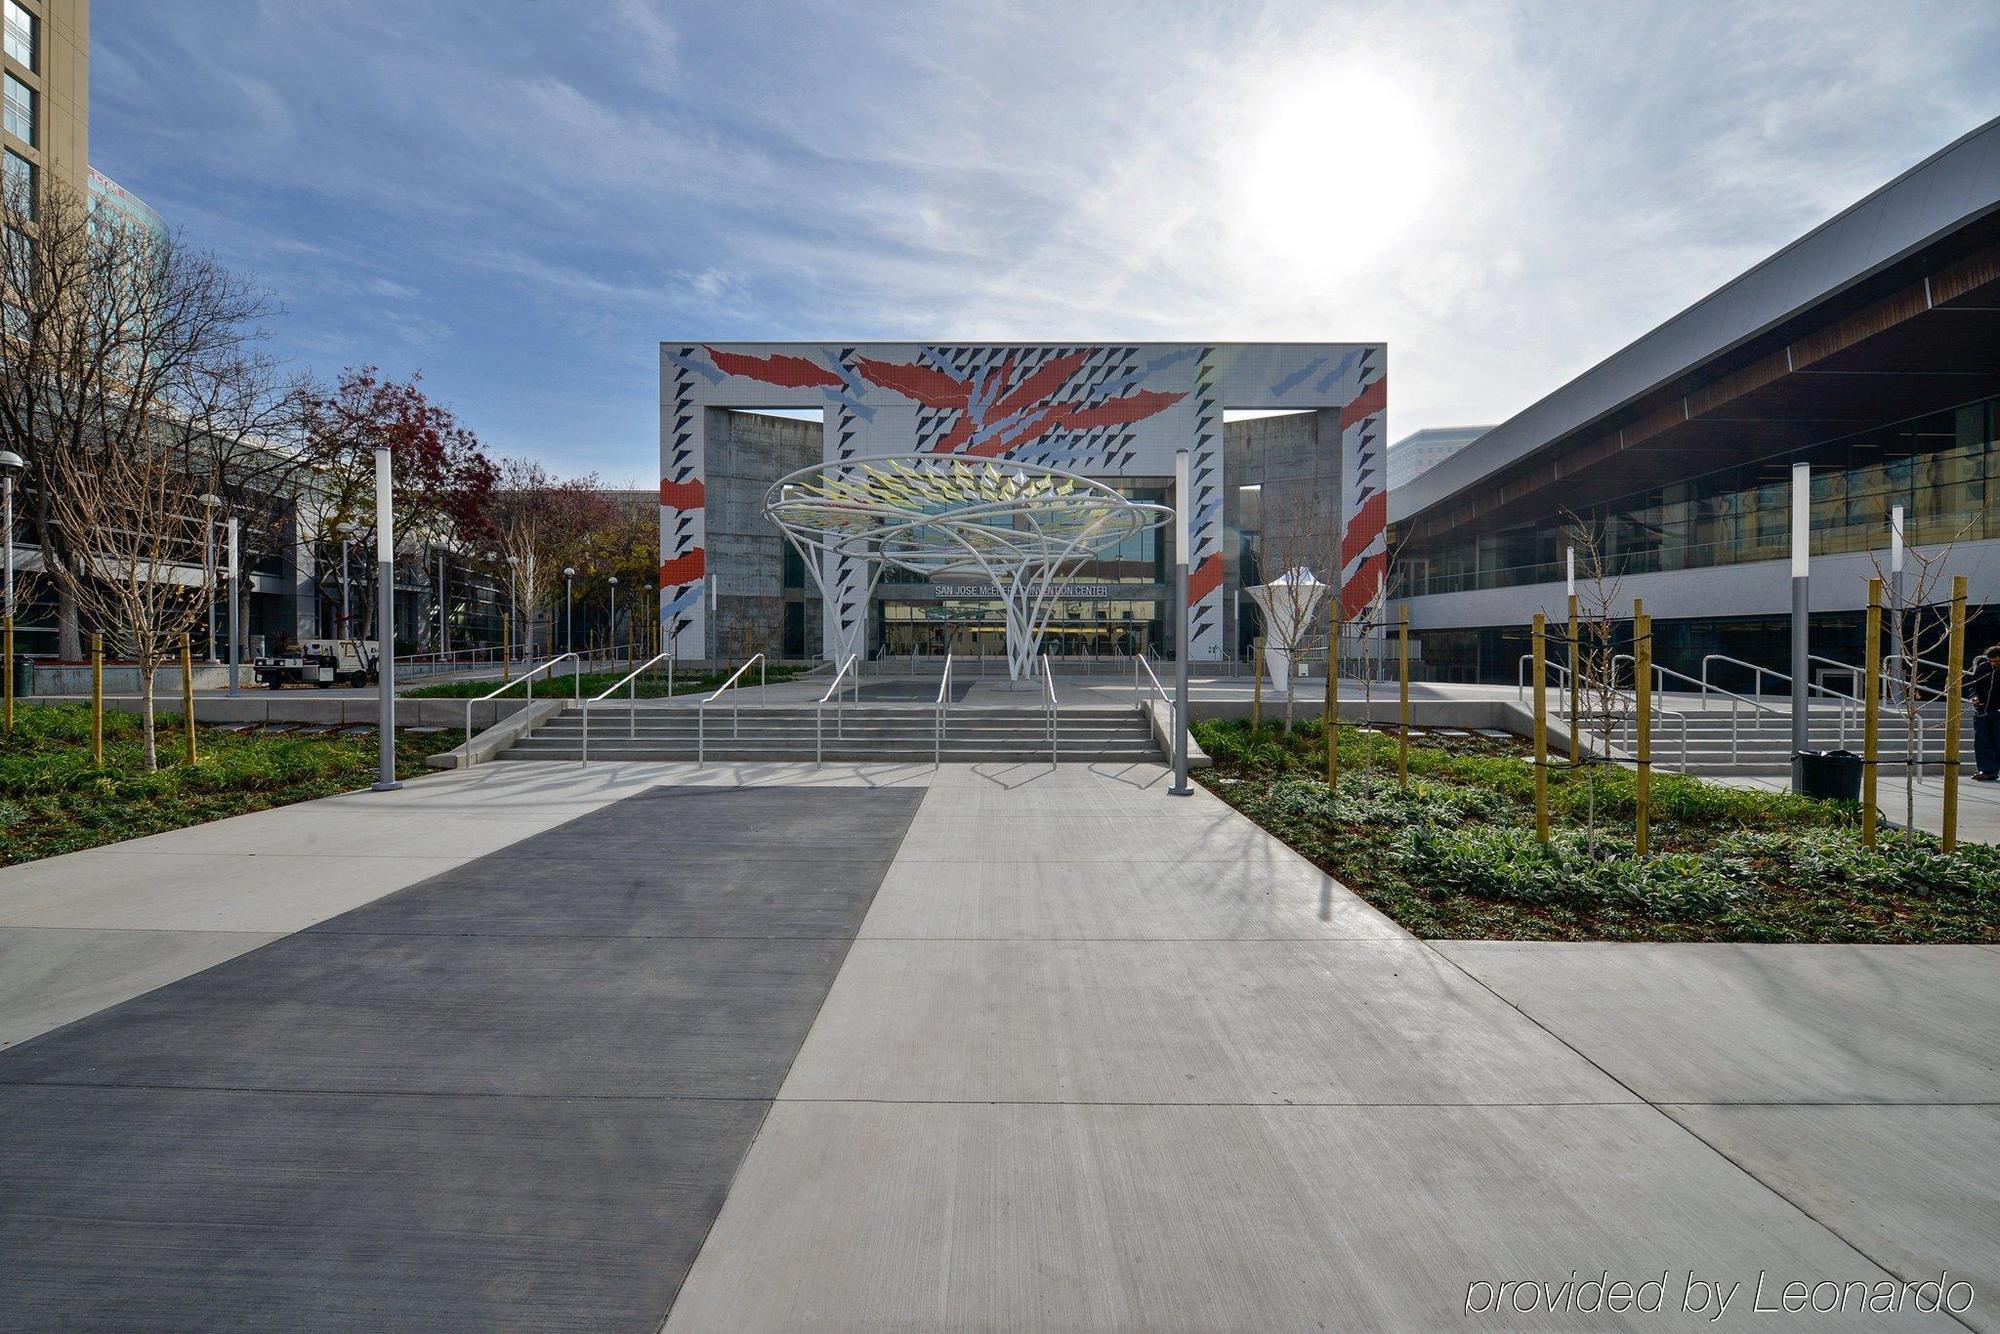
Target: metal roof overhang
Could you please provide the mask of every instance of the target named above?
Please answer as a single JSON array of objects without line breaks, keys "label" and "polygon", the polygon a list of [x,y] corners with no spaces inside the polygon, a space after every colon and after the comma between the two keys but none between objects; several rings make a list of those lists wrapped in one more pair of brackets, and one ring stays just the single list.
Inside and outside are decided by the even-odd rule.
[{"label": "metal roof overhang", "polygon": [[1471,523],[1484,530],[1586,507],[1723,466],[1764,458],[2000,392],[2000,119],[1974,131],[1603,363],[1495,429],[1392,496],[1392,522],[1417,539]]}]

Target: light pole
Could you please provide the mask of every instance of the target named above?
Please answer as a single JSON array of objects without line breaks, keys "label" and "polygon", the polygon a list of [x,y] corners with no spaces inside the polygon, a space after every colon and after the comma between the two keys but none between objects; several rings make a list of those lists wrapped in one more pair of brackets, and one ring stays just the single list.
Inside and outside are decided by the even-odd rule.
[{"label": "light pole", "polygon": [[1809,581],[1810,465],[1802,462],[1793,465],[1791,475],[1791,560],[1792,608],[1791,639],[1792,707],[1792,791],[1804,792],[1804,768],[1797,756],[1809,748]]},{"label": "light pole", "polygon": [[[1913,664],[1903,661],[1903,620],[1902,607],[1904,556],[1904,506],[1892,506],[1891,519],[1891,555],[1889,589],[1890,627],[1890,652],[1898,673],[1910,671]],[[1914,674],[1904,678],[1898,678],[1892,673],[1890,680],[1914,680]]]},{"label": "light pole", "polygon": [[617,576],[612,575],[608,577],[609,593],[609,638],[611,646],[611,657],[613,665],[617,664],[616,643],[617,628],[616,617],[616,589],[619,582]]},{"label": "light pole", "polygon": [[5,575],[4,598],[4,648],[0,648],[0,671],[5,677],[4,724],[6,734],[11,736],[14,722],[14,622],[16,610],[14,572],[14,496],[15,476],[25,469],[25,459],[11,451],[0,450],[0,487],[4,492]]},{"label": "light pole", "polygon": [[341,546],[341,598],[340,621],[336,638],[344,639],[353,638],[350,607],[351,557],[350,544],[356,530],[352,523],[344,523],[337,528]]},{"label": "light pole", "polygon": [[573,618],[573,581],[575,574],[575,567],[565,567],[563,573],[565,584],[565,654],[574,653]]},{"label": "light pole", "polygon": [[447,579],[446,552],[440,549],[438,556],[438,651],[441,662],[448,651],[447,594]]},{"label": "light pole", "polygon": [[[519,560],[517,556],[511,555],[505,558],[509,569],[509,588],[508,624],[511,630],[524,631],[525,627],[521,626],[518,619],[518,570]],[[525,660],[529,655],[522,644],[516,643],[515,648],[516,653]]]},{"label": "light pole", "polygon": [[387,791],[401,787],[395,776],[396,745],[394,734],[395,717],[394,672],[394,545],[391,455],[386,445],[375,448],[376,480],[376,532],[379,581],[378,646],[379,717],[378,728],[379,776],[372,790]]},{"label": "light pole", "polygon": [[208,659],[211,664],[219,662],[216,650],[216,609],[214,533],[217,512],[224,503],[223,498],[208,492],[199,498],[205,512],[204,574],[207,580],[207,637]]},{"label": "light pole", "polygon": [[228,695],[234,697],[239,694],[240,663],[239,600],[238,592],[240,519],[232,514],[227,521],[228,633],[230,641],[229,652]]},{"label": "light pole", "polygon": [[1168,795],[1189,796],[1192,790],[1187,783],[1189,707],[1189,643],[1188,588],[1191,535],[1190,508],[1190,452],[1184,448],[1175,453],[1175,565],[1173,622],[1176,636],[1176,701],[1174,723],[1173,778]]}]

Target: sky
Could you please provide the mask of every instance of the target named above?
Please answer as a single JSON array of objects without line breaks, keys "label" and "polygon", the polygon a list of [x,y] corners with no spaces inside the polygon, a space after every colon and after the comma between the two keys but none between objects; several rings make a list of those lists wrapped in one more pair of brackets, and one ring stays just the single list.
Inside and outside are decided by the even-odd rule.
[{"label": "sky", "polygon": [[1431,4],[950,0],[767,4],[752,0],[96,0],[92,7],[91,160],[204,249],[272,294],[271,350],[322,377],[359,363],[415,373],[500,455],[538,457],[560,472],[645,488],[658,477],[658,344],[664,340],[1386,341],[1390,435],[1508,417],[2000,110],[2000,3],[1500,3]]}]

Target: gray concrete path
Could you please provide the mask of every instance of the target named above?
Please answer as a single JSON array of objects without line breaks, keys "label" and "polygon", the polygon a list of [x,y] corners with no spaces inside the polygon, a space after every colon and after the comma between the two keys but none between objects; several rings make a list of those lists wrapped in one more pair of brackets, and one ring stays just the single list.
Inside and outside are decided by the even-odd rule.
[{"label": "gray concrete path", "polygon": [[[521,1191],[563,1239],[600,1238],[575,1292],[578,1312],[603,1317],[612,1291],[649,1296],[672,1331],[1854,1328],[2000,1328],[2000,1035],[2000,948],[1584,946],[1419,942],[1205,793],[1173,799],[1160,766],[495,765],[425,781],[404,793],[455,867],[412,894],[333,900],[299,880],[294,918],[244,887],[220,909],[196,894],[147,929],[284,934],[281,974],[228,963],[188,982],[220,1045],[163,1016],[172,987],[138,1001],[139,1028],[94,1040],[87,1065],[125,1083],[98,1089],[47,1080],[6,1086],[0,1142],[26,1186],[138,1234],[181,1226],[193,1199],[263,1237],[270,1181],[318,1143],[337,1145],[331,1169],[305,1183],[348,1228],[337,1251],[295,1249],[283,1228],[239,1256],[249,1290],[303,1275],[356,1321],[480,1321],[497,1310],[477,1237],[535,1237]],[[694,1067],[727,1073],[742,1034],[689,984],[669,995],[622,991],[615,981],[660,934],[685,978],[742,975],[745,997],[787,986],[789,935],[852,931],[856,903],[815,891],[859,853],[834,819],[783,831],[720,822],[674,857],[717,875],[750,848],[763,926],[747,941],[719,905],[614,877],[579,890],[565,860],[592,855],[589,838],[549,857],[513,840],[658,784],[776,791],[924,789],[856,935],[788,1066],[745,1068],[700,1123],[664,1116]],[[399,877],[416,837],[393,812],[355,798],[152,841],[158,866],[281,851]],[[1965,1315],[1771,1313],[1785,1283],[1921,1281],[1943,1270],[1978,1291]],[[1498,1284],[1604,1275],[1660,1285],[1661,1311],[1490,1309]],[[90,1244],[156,1288],[182,1282],[166,1250],[110,1243],[100,1227]],[[144,902],[136,879],[42,932],[98,931]],[[721,1209],[674,1299],[690,1235],[660,1222],[690,1193]],[[410,1142],[439,1145],[399,1212],[374,1185]],[[497,978],[475,996],[397,970],[416,957]],[[312,1110],[216,1141],[272,1097],[300,1098]],[[1686,1311],[1690,1277],[1738,1286],[1726,1312]],[[734,1105],[764,1117],[724,1197],[711,1174],[748,1136]],[[580,1191],[610,1145],[634,1182]],[[514,1051],[469,1016],[520,1010]],[[711,934],[736,953],[703,975],[689,943]],[[583,1132],[554,1108],[587,1086],[596,1120]],[[565,1283],[524,1246],[516,1286]],[[190,1187],[161,1180],[159,1146],[175,1146]],[[98,1181],[147,1182],[152,1213]],[[477,824],[519,800],[512,836]]]},{"label": "gray concrete path", "polygon": [[[1415,941],[1206,794],[1172,799],[1160,769],[1081,769],[944,772],[932,788],[668,1322],[668,1330],[973,1330],[1608,1329],[1781,1327],[1784,1317],[1750,1311],[1759,1274],[1770,1304],[1786,1281],[1918,1279],[1942,1264],[1976,1274],[1985,1319],[1994,1175],[1972,1164],[1962,1196],[1909,1187],[1893,1161],[1847,1164],[1837,1147],[1871,1131],[1856,1120],[1815,1159],[1746,1168],[1690,1107],[1655,1105],[1654,1090],[1450,951]],[[1616,1281],[1662,1280],[1664,1311],[1469,1312],[1504,1282],[1608,1273]],[[1952,955],[1962,988],[2000,1001],[2000,952]],[[1689,1277],[1743,1284],[1723,1318],[1682,1311]],[[1645,1010],[1677,1002],[1647,991],[1615,1042],[1646,1047]],[[1824,1028],[1873,1022],[1866,982]],[[1961,1125],[1933,1124],[1923,1146],[1981,1127],[1977,1109],[1952,1108]],[[1811,1316],[1812,1327],[1882,1328],[1881,1315]],[[1896,1328],[1959,1327],[1946,1316],[1903,1314]],[[1901,983],[1922,979],[1928,952],[1911,951]],[[1538,946],[1518,946],[1518,970],[1533,978]],[[1821,1216],[1824,1196],[1844,1200],[1852,1217]],[[1732,1123],[1738,1142],[1782,1132]],[[1792,1001],[1811,1009],[1809,969]],[[1718,983],[1697,973],[1693,998]]]},{"label": "gray concrete path", "polygon": [[0,1049],[203,969],[651,786],[651,776],[553,766],[504,765],[418,780],[389,795],[364,792],[243,816],[0,870]]},{"label": "gray concrete path", "polygon": [[918,789],[682,786],[645,791],[196,975],[0,1053],[0,1328],[653,1329],[669,1305],[922,797]]}]

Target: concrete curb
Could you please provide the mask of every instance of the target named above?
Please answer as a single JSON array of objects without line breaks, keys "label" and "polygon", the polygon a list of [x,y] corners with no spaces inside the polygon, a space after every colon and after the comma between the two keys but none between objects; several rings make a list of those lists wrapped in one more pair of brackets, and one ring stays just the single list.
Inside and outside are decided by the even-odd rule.
[{"label": "concrete curb", "polygon": [[[1173,751],[1172,729],[1170,724],[1171,708],[1163,701],[1154,699],[1146,701],[1140,706],[1144,712],[1154,739],[1167,761],[1171,763]],[[1188,736],[1188,767],[1190,771],[1212,767],[1213,762],[1190,732]]]}]

